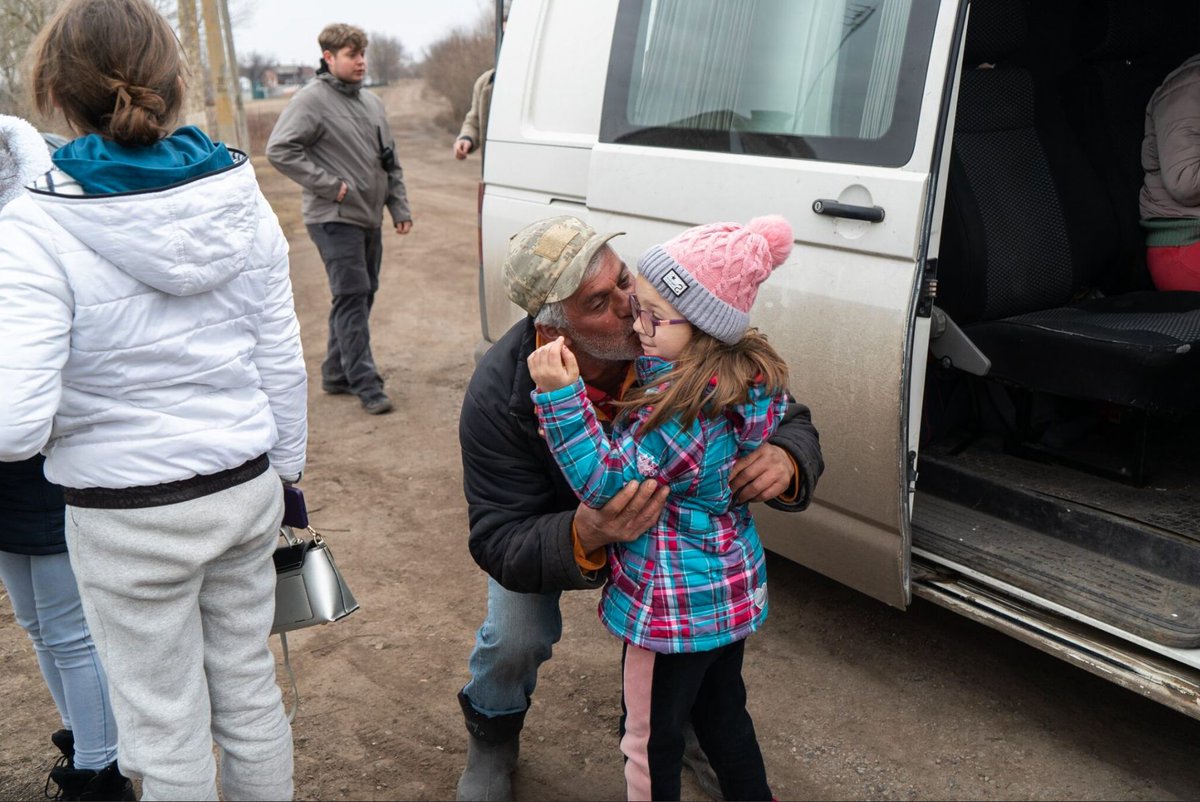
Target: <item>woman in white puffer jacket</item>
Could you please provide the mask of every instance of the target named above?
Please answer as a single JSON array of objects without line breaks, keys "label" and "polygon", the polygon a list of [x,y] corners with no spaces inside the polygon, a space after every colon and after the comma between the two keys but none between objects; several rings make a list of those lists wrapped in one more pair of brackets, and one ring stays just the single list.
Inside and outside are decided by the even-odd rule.
[{"label": "woman in white puffer jacket", "polygon": [[191,127],[168,132],[183,97],[183,60],[173,31],[146,0],[67,0],[34,44],[33,90],[41,111],[59,110],[80,137],[53,154],[57,172],[4,207],[0,223],[0,459],[12,461],[45,452],[47,478],[65,488],[68,549],[87,617],[111,684],[122,770],[143,778],[143,799],[217,799],[212,739],[222,752],[222,789],[227,799],[286,799],[293,794],[291,738],[267,641],[273,618],[274,569],[271,559],[283,510],[281,479],[295,481],[304,467],[306,440],[306,377],[290,283],[286,241],[246,159]]}]

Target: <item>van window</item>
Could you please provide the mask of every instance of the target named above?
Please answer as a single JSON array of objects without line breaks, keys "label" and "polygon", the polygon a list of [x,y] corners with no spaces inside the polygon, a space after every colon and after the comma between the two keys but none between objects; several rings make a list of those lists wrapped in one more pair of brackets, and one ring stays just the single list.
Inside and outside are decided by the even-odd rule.
[{"label": "van window", "polygon": [[938,3],[934,0],[621,0],[612,48],[600,138],[605,142],[891,166],[904,165],[912,154]]}]

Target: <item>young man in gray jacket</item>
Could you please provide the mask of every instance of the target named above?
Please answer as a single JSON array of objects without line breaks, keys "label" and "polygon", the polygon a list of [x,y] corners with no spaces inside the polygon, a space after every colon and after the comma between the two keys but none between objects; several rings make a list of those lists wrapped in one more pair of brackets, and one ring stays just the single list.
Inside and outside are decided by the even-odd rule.
[{"label": "young man in gray jacket", "polygon": [[344,24],[330,24],[318,35],[324,58],[316,79],[298,92],[281,114],[268,141],[267,158],[277,169],[303,187],[302,213],[306,226],[324,261],[332,293],[327,354],[322,366],[322,389],[331,394],[354,393],[369,414],[383,414],[393,409],[371,353],[368,320],[379,279],[382,252],[381,217],[386,206],[398,234],[407,235],[413,226],[401,168],[396,156],[385,107],[375,94],[361,90],[366,68],[367,35],[359,28]]}]

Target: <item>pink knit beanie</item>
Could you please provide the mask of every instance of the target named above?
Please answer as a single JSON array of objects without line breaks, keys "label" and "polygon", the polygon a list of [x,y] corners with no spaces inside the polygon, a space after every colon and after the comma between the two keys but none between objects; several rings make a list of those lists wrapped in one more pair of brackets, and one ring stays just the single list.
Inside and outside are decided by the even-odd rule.
[{"label": "pink knit beanie", "polygon": [[638,265],[640,274],[693,325],[721,341],[732,344],[740,341],[749,326],[749,314],[760,284],[790,255],[794,237],[790,224],[781,216],[772,215],[753,219],[744,226],[733,223],[716,223],[690,228],[662,245],[653,246],[640,257]]}]

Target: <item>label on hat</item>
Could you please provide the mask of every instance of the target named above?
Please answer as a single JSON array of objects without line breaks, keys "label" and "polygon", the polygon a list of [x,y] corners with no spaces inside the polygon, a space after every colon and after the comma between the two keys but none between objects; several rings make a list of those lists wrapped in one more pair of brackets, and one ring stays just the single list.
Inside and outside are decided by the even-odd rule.
[{"label": "label on hat", "polygon": [[680,296],[689,289],[689,285],[673,270],[666,273],[662,278],[662,280],[669,290],[673,292],[676,297]]},{"label": "label on hat", "polygon": [[538,256],[554,261],[558,260],[566,248],[575,237],[578,232],[574,229],[561,224],[555,224],[546,231],[538,240],[534,252]]}]

